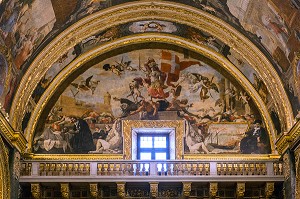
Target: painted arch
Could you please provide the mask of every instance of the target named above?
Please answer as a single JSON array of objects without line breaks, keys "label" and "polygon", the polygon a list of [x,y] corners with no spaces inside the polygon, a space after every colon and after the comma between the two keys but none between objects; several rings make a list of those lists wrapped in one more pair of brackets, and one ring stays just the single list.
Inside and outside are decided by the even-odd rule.
[{"label": "painted arch", "polygon": [[[103,31],[107,30],[111,27],[126,23],[140,20],[143,21],[150,19],[163,20],[172,22],[176,22],[190,26],[203,31],[212,35],[236,51],[241,57],[247,61],[250,65],[260,76],[263,80],[275,104],[276,109],[283,111],[278,114],[286,120],[281,122],[285,124],[285,128],[289,128],[292,124],[291,108],[282,85],[277,75],[269,61],[265,58],[251,42],[240,34],[232,27],[216,18],[202,11],[191,8],[183,7],[179,4],[171,4],[167,2],[141,2],[133,4],[129,3],[94,14],[85,18],[71,26],[52,41],[37,57],[32,63],[21,82],[17,95],[15,96],[11,112],[13,126],[20,129],[20,123],[17,118],[23,118],[25,108],[31,97],[33,91],[44,76],[49,68],[64,54],[70,49],[75,47],[78,43],[102,30]],[[252,85],[234,65],[219,54],[209,49],[194,42],[188,41],[180,37],[167,35],[160,33],[144,33],[137,36],[130,36],[117,39],[92,49],[81,55],[72,62],[60,73],[56,76],[38,102],[30,118],[28,127],[25,133],[28,140],[32,141],[33,133],[43,110],[50,98],[56,91],[61,83],[84,63],[105,52],[109,52],[115,49],[132,44],[149,43],[165,43],[180,46],[208,57],[220,65],[233,76],[252,97],[261,114],[266,126],[273,140],[275,140],[274,126],[272,123],[265,104],[257,92]],[[137,17],[133,18],[133,11]]]}]

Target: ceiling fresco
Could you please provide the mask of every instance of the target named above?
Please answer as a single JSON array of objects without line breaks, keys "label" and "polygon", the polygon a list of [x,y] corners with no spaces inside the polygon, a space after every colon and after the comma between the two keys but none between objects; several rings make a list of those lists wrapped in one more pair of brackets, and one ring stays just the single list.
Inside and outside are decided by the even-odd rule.
[{"label": "ceiling fresco", "polygon": [[[161,49],[144,49],[121,54],[108,59],[92,67],[75,79],[60,96],[48,115],[43,130],[36,133],[34,140],[34,151],[40,153],[122,153],[123,149],[122,142],[121,120],[186,120],[185,153],[270,153],[270,145],[267,133],[264,129],[264,146],[253,145],[254,139],[245,137],[245,132],[253,131],[252,125],[255,121],[262,124],[261,117],[250,96],[239,85],[235,85],[215,69],[201,61],[193,59],[174,51]],[[253,149],[247,151],[248,146]]]}]

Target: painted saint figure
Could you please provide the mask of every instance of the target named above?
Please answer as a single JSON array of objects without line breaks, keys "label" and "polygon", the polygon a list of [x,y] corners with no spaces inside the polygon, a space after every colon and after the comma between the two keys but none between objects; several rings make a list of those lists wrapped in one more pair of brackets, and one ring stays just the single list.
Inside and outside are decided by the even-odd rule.
[{"label": "painted saint figure", "polygon": [[270,153],[271,151],[270,147],[270,143],[268,135],[265,129],[260,125],[262,125],[262,121],[260,120],[255,120],[254,123],[254,128],[249,131],[246,132],[246,137],[243,138],[240,143],[240,149],[241,153],[246,154],[263,154]]},{"label": "painted saint figure", "polygon": [[78,119],[74,117],[71,118],[72,123],[74,123],[74,129],[75,133],[72,142],[73,151],[76,153],[87,153],[87,152],[95,150],[95,147],[93,143],[92,134],[87,122],[86,121],[82,119]]}]

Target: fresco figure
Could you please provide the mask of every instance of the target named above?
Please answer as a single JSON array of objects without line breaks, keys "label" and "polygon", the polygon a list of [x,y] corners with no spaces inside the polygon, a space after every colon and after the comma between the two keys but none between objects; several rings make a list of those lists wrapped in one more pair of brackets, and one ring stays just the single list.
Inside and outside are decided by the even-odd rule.
[{"label": "fresco figure", "polygon": [[208,154],[209,152],[209,151],[206,146],[204,142],[204,138],[205,139],[202,133],[201,128],[198,128],[197,133],[194,129],[189,123],[189,122],[186,121],[187,127],[187,133],[185,141],[190,153],[204,153]]},{"label": "fresco figure", "polygon": [[18,80],[16,76],[15,76],[10,80],[9,89],[6,95],[5,96],[4,104],[3,106],[6,112],[10,112],[9,111],[11,107],[11,104],[14,93],[18,83]]},{"label": "fresco figure", "polygon": [[261,19],[266,28],[272,32],[276,37],[278,40],[282,45],[286,51],[285,53],[287,57],[289,55],[290,51],[287,45],[288,37],[288,33],[289,35],[287,28],[283,25],[279,24],[274,21],[268,16],[263,15]]},{"label": "fresco figure", "polygon": [[72,117],[71,120],[74,125],[74,129],[73,129],[75,132],[72,142],[72,147],[74,152],[77,153],[87,153],[87,152],[95,150],[95,147],[93,143],[92,134],[87,122],[84,120],[79,118],[79,119],[75,117]]},{"label": "fresco figure", "polygon": [[143,120],[149,120],[158,119],[158,104],[157,104],[151,100],[147,101],[144,98],[140,103],[138,109],[130,113],[130,115],[133,115],[137,113],[140,113],[140,119]]},{"label": "fresco figure", "polygon": [[120,107],[122,111],[121,116],[118,117],[122,118],[126,117],[130,115],[130,112],[135,111],[139,108],[139,103],[136,103],[128,99],[124,98],[120,98],[114,97],[113,100],[118,101],[120,101],[121,104]]},{"label": "fresco figure", "polygon": [[271,152],[270,148],[270,144],[268,135],[265,129],[260,125],[262,125],[262,121],[260,120],[255,120],[254,123],[254,128],[253,128],[249,131],[246,132],[246,137],[243,138],[240,143],[240,147],[241,153],[246,154],[262,154],[269,153]]},{"label": "fresco figure", "polygon": [[110,145],[106,140],[109,132],[111,128],[107,125],[105,125],[105,130],[101,129],[98,133],[99,128],[96,128],[96,132],[93,135],[94,144],[96,145],[96,149],[95,151],[91,151],[88,153],[93,153],[97,152],[99,153],[103,153],[103,151],[109,149]]},{"label": "fresco figure", "polygon": [[34,151],[38,151],[40,148],[45,150],[48,152],[61,152],[62,149],[64,153],[65,152],[69,149],[68,148],[72,151],[72,147],[70,145],[70,133],[68,133],[68,128],[64,128],[61,130],[60,126],[56,124],[54,124],[44,130],[41,135],[34,138]]}]

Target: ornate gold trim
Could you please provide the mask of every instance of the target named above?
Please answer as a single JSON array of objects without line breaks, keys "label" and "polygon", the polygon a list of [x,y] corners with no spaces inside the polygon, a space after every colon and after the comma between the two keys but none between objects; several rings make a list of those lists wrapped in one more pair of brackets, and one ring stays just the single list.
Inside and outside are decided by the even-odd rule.
[{"label": "ornate gold trim", "polygon": [[122,199],[125,198],[125,188],[126,182],[119,182],[115,183],[117,184],[117,192],[118,196]]},{"label": "ornate gold trim", "polygon": [[138,120],[123,120],[123,125],[122,123],[123,129],[123,138],[124,142],[123,146],[124,154],[124,159],[129,160],[133,159],[132,158],[132,130],[136,128],[171,128],[175,129],[175,147],[176,145],[175,154],[175,158],[178,159],[182,159],[183,151],[183,145],[184,125],[184,121],[182,120],[176,120],[172,121],[166,120],[146,120],[142,121]]},{"label": "ornate gold trim", "polygon": [[283,154],[289,147],[293,145],[296,140],[297,142],[297,138],[299,138],[300,134],[300,119],[290,130],[288,133],[283,133],[279,138],[275,144],[276,144],[277,150],[280,153],[278,154]]},{"label": "ornate gold trim", "polygon": [[158,188],[159,182],[149,182],[150,186],[150,193],[152,198],[156,198],[158,195]]},{"label": "ornate gold trim", "polygon": [[26,130],[25,135],[29,143],[29,147],[31,147],[31,143],[33,138],[35,129],[38,121],[41,115],[42,111],[53,95],[65,79],[69,76],[75,71],[83,64],[95,57],[99,55],[124,46],[129,45],[138,44],[146,42],[153,42],[166,43],[175,45],[180,46],[203,55],[209,58],[213,61],[217,63],[234,76],[239,83],[245,88],[254,101],[260,111],[263,118],[266,123],[266,128],[270,134],[270,138],[272,153],[276,152],[274,146],[275,137],[275,133],[274,126],[270,117],[268,113],[268,110],[261,98],[250,82],[247,79],[237,68],[222,55],[203,45],[201,46],[186,39],[177,36],[165,34],[154,34],[149,33],[145,34],[139,34],[118,39],[111,42],[106,43],[101,46],[96,47],[85,53],[81,55],[62,70],[55,78],[48,87],[47,91],[41,97],[34,110],[32,114]]},{"label": "ornate gold trim", "polygon": [[90,194],[92,198],[97,199],[99,194],[98,183],[91,183],[89,184],[90,186]]},{"label": "ornate gold trim", "polygon": [[190,195],[192,182],[182,182],[183,186],[183,194],[185,197],[189,197]]},{"label": "ornate gold trim", "polygon": [[31,186],[31,192],[34,199],[40,199],[41,197],[41,187],[40,183],[32,183]]},{"label": "ornate gold trim", "polygon": [[[296,52],[298,53],[295,53],[295,57],[292,63],[293,72],[294,80],[296,86],[299,85],[300,85],[300,79],[298,78],[297,77],[297,64],[300,59],[300,52]],[[297,93],[300,98],[300,94],[299,92],[298,94],[299,90],[297,90]]]},{"label": "ornate gold trim", "polygon": [[0,157],[0,176],[1,180],[0,187],[0,197],[3,198],[10,198],[10,175],[8,155],[8,151],[0,135],[0,152],[1,150]]},{"label": "ornate gold trim", "polygon": [[237,182],[236,188],[236,192],[237,198],[243,198],[244,197],[245,189],[245,182]]},{"label": "ornate gold trim", "polygon": [[272,159],[279,160],[280,156],[281,155],[263,154],[184,154],[184,155],[183,159],[188,160],[198,160],[200,159],[204,161],[216,160],[233,161],[237,161],[244,160],[242,161],[253,160],[258,160],[256,161],[265,160],[270,160]]},{"label": "ornate gold trim", "polygon": [[215,198],[217,196],[218,188],[218,183],[216,182],[210,182],[209,185],[209,194],[210,198]]},{"label": "ornate gold trim", "polygon": [[44,155],[46,154],[39,154],[27,153],[22,156],[27,160],[31,160],[40,161],[49,160],[53,160],[62,161],[60,160],[69,161],[76,161],[95,160],[121,160],[123,159],[123,155],[119,154],[118,155],[114,154],[50,154]]},{"label": "ornate gold trim", "polygon": [[63,199],[69,199],[70,197],[70,187],[69,183],[63,183],[59,184],[61,185],[61,194]]},{"label": "ornate gold trim", "polygon": [[265,194],[266,198],[271,198],[273,194],[274,190],[274,184],[276,183],[272,182],[267,182],[265,186]]},{"label": "ornate gold trim", "polygon": [[[291,128],[293,118],[292,113],[292,109],[279,77],[271,64],[255,45],[251,43],[248,39],[226,23],[219,19],[207,13],[192,7],[172,2],[158,1],[160,2],[146,1],[139,1],[119,5],[119,6],[106,9],[93,14],[79,21],[75,24],[71,26],[54,39],[36,58],[32,63],[23,78],[20,85],[13,102],[10,114],[13,119],[12,123],[14,128],[19,129],[21,119],[23,118],[25,107],[34,89],[46,72],[57,59],[80,41],[102,30],[124,23],[137,20],[143,20],[154,19],[165,20],[185,24],[199,29],[209,33],[222,41],[238,52],[242,57],[246,59],[249,63],[259,74],[263,79],[272,98],[276,103],[277,110],[282,110],[279,114],[281,118],[285,118],[285,125],[287,129]],[[266,109],[264,109],[265,114],[267,114]],[[176,45],[182,45],[180,42]]]},{"label": "ornate gold trim", "polygon": [[25,151],[27,142],[24,136],[21,132],[15,132],[12,128],[11,126],[5,118],[5,117],[0,111],[0,133],[4,136],[7,141],[19,151],[22,153]]}]

